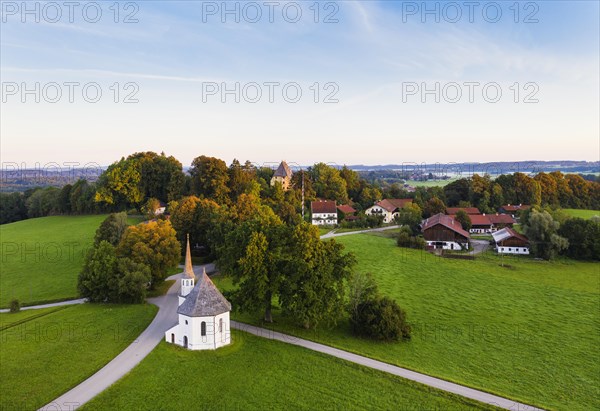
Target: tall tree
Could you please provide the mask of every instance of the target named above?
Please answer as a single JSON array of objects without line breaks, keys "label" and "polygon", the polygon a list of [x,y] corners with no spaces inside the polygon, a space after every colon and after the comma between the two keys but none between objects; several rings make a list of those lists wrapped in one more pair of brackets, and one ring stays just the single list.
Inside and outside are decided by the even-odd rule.
[{"label": "tall tree", "polygon": [[156,198],[161,201],[166,202],[180,198],[184,189],[185,179],[181,163],[177,159],[172,156],[166,156],[165,153],[158,154],[153,152],[141,152],[130,155],[127,160],[136,161],[139,165],[141,178],[140,181],[140,188],[145,199],[150,198]]},{"label": "tall tree", "polygon": [[569,244],[566,239],[558,235],[557,231],[559,227],[559,223],[555,221],[547,211],[538,211],[534,209],[530,212],[526,223],[523,227],[525,233],[529,239],[530,243],[530,248],[535,256],[541,258],[548,260],[553,258],[557,253],[567,248]]},{"label": "tall tree", "polygon": [[140,187],[141,179],[140,165],[138,161],[121,159],[121,160],[110,165],[106,171],[100,176],[95,197],[95,201],[117,206],[121,210],[131,207],[139,208],[144,198],[144,194]]},{"label": "tall tree", "polygon": [[228,204],[228,194],[230,190],[228,186],[229,178],[229,169],[224,161],[214,157],[210,157],[202,155],[194,159],[190,171],[192,178],[192,187],[194,191],[199,197],[211,199],[220,204]]},{"label": "tall tree", "polygon": [[156,286],[164,281],[168,269],[176,267],[181,257],[181,245],[177,240],[175,231],[172,227],[169,221],[159,220],[133,226],[129,226],[122,237],[117,249],[117,252],[120,257],[129,257],[135,262],[145,264],[149,266],[151,274],[151,288],[156,288]]}]

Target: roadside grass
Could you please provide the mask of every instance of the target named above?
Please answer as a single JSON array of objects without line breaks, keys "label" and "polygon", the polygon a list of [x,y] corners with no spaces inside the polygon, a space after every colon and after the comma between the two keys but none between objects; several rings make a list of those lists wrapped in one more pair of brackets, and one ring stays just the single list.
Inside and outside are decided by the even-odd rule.
[{"label": "roadside grass", "polygon": [[[34,318],[0,332],[0,393],[0,410],[35,410],[43,406],[89,377],[111,360],[132,342],[147,326],[155,316],[157,309],[154,305],[116,305],[82,304],[69,306],[58,310],[54,308],[43,310],[57,310],[41,317]],[[28,315],[39,314],[41,310],[32,310],[14,314],[0,314],[0,323],[14,321],[16,315],[25,320]]]},{"label": "roadside grass", "polygon": [[318,228],[319,232],[320,237],[321,236],[330,232],[335,229],[331,227],[323,228],[325,227],[320,227]]},{"label": "roadside grass", "polygon": [[22,305],[77,298],[78,294],[76,287],[78,273],[82,266],[86,251],[92,245],[95,232],[106,215],[88,215],[86,216],[57,216],[29,219],[0,226],[0,236],[2,243],[2,253],[0,281],[0,307],[7,307],[11,298],[18,298]]},{"label": "roadside grass", "polygon": [[231,345],[214,351],[190,351],[163,342],[130,373],[84,406],[79,410],[145,410],[151,403],[151,408],[163,410],[194,410],[199,409],[244,410],[285,409],[302,410],[325,409],[363,410],[368,409],[423,410],[427,409],[446,410],[488,409],[492,407],[402,379],[398,377],[295,346],[234,330]]},{"label": "roadside grass", "polygon": [[563,209],[564,212],[568,215],[572,217],[576,217],[584,219],[590,219],[595,216],[599,216],[600,218],[600,210],[578,209]]},{"label": "roadside grass", "polygon": [[[393,298],[406,310],[413,329],[413,337],[410,342],[380,343],[350,336],[347,318],[330,329],[326,327],[308,331],[298,327],[275,310],[276,323],[267,327],[305,338],[527,403],[551,409],[587,410],[600,408],[600,353],[597,348],[600,344],[600,272],[598,264],[574,261],[565,259],[554,262],[504,256],[501,268],[499,256],[488,252],[472,260],[441,259],[425,252],[397,247],[394,241],[369,233],[336,238],[358,257],[358,270],[372,273],[382,293]],[[260,314],[232,313],[235,320],[261,325]],[[232,289],[231,279],[216,276],[212,279],[222,289]]]}]

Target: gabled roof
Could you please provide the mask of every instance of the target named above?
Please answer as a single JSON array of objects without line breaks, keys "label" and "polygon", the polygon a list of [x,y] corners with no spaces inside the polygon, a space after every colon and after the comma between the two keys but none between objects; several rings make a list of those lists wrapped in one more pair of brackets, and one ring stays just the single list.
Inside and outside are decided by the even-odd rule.
[{"label": "gabled roof", "polygon": [[183,303],[178,308],[177,313],[191,317],[215,316],[227,312],[231,310],[231,305],[220,292],[213,283],[203,268],[203,273],[196,285],[188,295]]},{"label": "gabled roof", "polygon": [[311,204],[311,213],[315,214],[316,213],[333,213],[337,214],[337,209],[335,201],[327,200],[320,200],[318,201],[312,201]]},{"label": "gabled roof", "polygon": [[529,241],[526,237],[518,233],[514,230],[510,228],[507,227],[497,231],[497,232],[492,233],[493,238],[496,243],[503,241],[509,238],[516,238],[522,241],[527,242]]},{"label": "gabled roof", "polygon": [[340,211],[345,214],[352,214],[356,212],[356,210],[352,207],[349,205],[338,205],[337,208]]},{"label": "gabled roof", "polygon": [[520,204],[516,205],[512,205],[508,204],[509,205],[502,205],[504,206],[500,207],[506,211],[513,211],[526,210],[530,208],[532,206],[528,205]]},{"label": "gabled roof", "polygon": [[475,207],[448,207],[446,210],[446,214],[450,215],[454,215],[458,213],[458,211],[464,211],[467,215],[481,214],[479,209]]},{"label": "gabled roof", "polygon": [[383,208],[389,212],[393,212],[397,209],[403,208],[405,204],[412,203],[413,199],[384,199],[375,204]]},{"label": "gabled roof", "polygon": [[515,224],[516,220],[510,215],[506,214],[490,214],[489,217],[490,221],[494,224]]},{"label": "gabled roof", "polygon": [[467,215],[470,219],[473,226],[490,226],[493,224],[492,223],[489,216],[484,214],[477,214],[475,215]]},{"label": "gabled roof", "polygon": [[292,177],[292,171],[285,161],[282,161],[279,165],[275,172],[273,176],[276,177]]},{"label": "gabled roof", "polygon": [[421,225],[423,231],[424,231],[433,227],[436,225],[442,225],[459,234],[467,238],[470,238],[470,234],[462,228],[461,224],[453,219],[453,218],[445,214],[439,213],[423,221]]},{"label": "gabled roof", "polygon": [[191,279],[195,279],[195,275],[193,270],[192,263],[190,248],[189,238],[189,234],[187,234],[187,244],[186,249],[185,266],[183,274],[182,272],[182,277],[185,278]]}]

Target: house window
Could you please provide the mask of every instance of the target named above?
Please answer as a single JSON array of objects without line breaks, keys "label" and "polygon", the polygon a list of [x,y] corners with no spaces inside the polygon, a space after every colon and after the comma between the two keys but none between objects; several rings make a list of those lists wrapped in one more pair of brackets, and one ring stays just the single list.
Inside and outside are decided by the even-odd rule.
[{"label": "house window", "polygon": [[222,317],[219,321],[219,332],[222,333],[223,329],[222,331],[223,325],[223,321]]},{"label": "house window", "polygon": [[206,336],[206,322],[203,321],[201,324],[201,336]]},{"label": "house window", "polygon": [[185,320],[185,324],[188,325],[188,320]]}]

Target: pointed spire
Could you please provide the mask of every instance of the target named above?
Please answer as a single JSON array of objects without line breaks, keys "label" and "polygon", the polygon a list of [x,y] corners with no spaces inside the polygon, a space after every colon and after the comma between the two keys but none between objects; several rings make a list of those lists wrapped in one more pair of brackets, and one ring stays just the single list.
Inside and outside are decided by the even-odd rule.
[{"label": "pointed spire", "polygon": [[185,266],[184,270],[183,277],[188,278],[195,279],[195,275],[193,271],[191,255],[189,239],[189,234],[187,234],[187,244],[186,249]]}]

